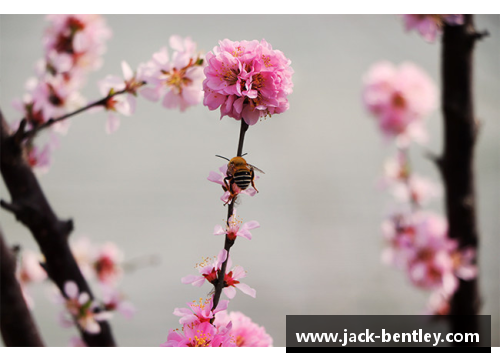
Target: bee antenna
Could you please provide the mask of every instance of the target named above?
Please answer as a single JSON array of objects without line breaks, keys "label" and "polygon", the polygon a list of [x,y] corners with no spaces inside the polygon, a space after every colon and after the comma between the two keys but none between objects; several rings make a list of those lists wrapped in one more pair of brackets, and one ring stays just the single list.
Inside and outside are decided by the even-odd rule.
[{"label": "bee antenna", "polygon": [[228,161],[231,161],[227,158],[219,155],[214,155],[217,157],[222,158]]},{"label": "bee antenna", "polygon": [[249,153],[245,153],[240,156],[242,157],[248,154]]}]

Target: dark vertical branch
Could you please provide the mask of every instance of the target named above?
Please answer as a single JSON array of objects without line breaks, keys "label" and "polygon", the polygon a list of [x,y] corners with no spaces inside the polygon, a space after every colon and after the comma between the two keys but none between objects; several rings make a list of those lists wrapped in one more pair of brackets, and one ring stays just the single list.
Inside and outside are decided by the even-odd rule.
[{"label": "dark vertical branch", "polygon": [[[234,245],[234,240],[232,240],[226,235],[225,239],[224,248],[227,252],[227,257],[221,266],[221,270],[218,276],[217,284],[215,285],[215,289],[213,303],[213,309],[215,309],[219,302],[222,291],[224,287],[224,277],[226,273],[227,262],[229,258],[229,252],[230,248]],[[245,134],[249,127],[249,125],[242,119],[241,121],[239,138],[237,152],[237,156],[240,157],[243,153],[243,147]],[[235,202],[238,196],[235,196],[231,202],[228,206],[227,221],[228,222],[230,217],[233,215],[234,207]]]},{"label": "dark vertical branch", "polygon": [[19,284],[15,276],[16,266],[16,261],[12,252],[5,243],[1,231],[0,232],[0,328],[3,340],[6,346],[11,347],[43,347],[44,345],[36,325],[26,304]]},{"label": "dark vertical branch", "polygon": [[[76,262],[69,248],[68,237],[73,227],[72,220],[60,220],[53,211],[44,194],[35,176],[23,157],[23,148],[16,139],[15,135],[11,135],[8,126],[0,111],[0,149],[1,155],[0,168],[3,179],[11,197],[10,204],[1,199],[1,206],[15,215],[17,219],[29,229],[37,242],[46,260],[46,266],[47,274],[63,293],[65,282],[71,280],[78,285],[80,292],[87,292],[93,300],[93,295]],[[105,322],[100,322],[101,332],[97,334],[89,334],[80,330],[83,339],[88,346],[114,346],[115,344],[109,324]]]},{"label": "dark vertical branch", "polygon": [[[444,151],[440,164],[440,168],[444,182],[445,190],[445,202],[449,228],[449,237],[457,240],[461,249],[468,247],[478,248],[478,237],[476,219],[476,205],[474,173],[474,147],[476,139],[477,124],[474,117],[473,96],[473,52],[475,40],[479,38],[474,28],[473,15],[465,15],[464,25],[460,26],[445,25],[442,43],[442,101],[444,121]],[[451,299],[451,315],[475,315],[479,313],[480,302],[477,279],[468,281],[460,280],[459,288]],[[466,327],[477,329],[477,325],[470,325]],[[454,325],[453,329],[465,327]]]}]

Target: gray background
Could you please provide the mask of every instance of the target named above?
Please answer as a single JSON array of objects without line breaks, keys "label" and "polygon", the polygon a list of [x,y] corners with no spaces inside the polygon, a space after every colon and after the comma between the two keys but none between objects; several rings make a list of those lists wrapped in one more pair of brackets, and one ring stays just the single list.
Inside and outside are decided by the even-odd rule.
[{"label": "gray background", "polygon": [[[232,251],[233,260],[249,271],[245,282],[257,290],[256,300],[238,292],[228,309],[242,311],[270,332],[277,347],[285,344],[285,315],[290,314],[418,314],[424,309],[429,293],[413,287],[403,273],[380,264],[382,245],[380,224],[392,204],[391,197],[375,188],[385,158],[394,152],[394,146],[384,143],[373,121],[360,103],[361,77],[374,62],[385,59],[398,63],[407,60],[417,63],[439,84],[439,44],[428,44],[415,33],[406,34],[398,16],[272,15],[154,16],[106,16],[115,36],[109,42],[103,68],[91,76],[83,94],[90,100],[99,96],[95,82],[108,74],[121,74],[120,61],[126,59],[133,68],[167,43],[170,34],[190,35],[204,52],[212,49],[220,39],[247,40],[264,38],[292,60],[294,89],[288,111],[251,127],[244,143],[248,161],[267,172],[258,182],[259,195],[243,198],[237,212],[245,221],[258,220],[262,227],[253,231],[253,240],[238,239]],[[208,285],[201,288],[180,284],[180,278],[195,271],[193,267],[204,256],[215,256],[223,245],[223,238],[211,235],[215,224],[220,224],[227,213],[219,199],[222,190],[205,178],[222,164],[215,154],[231,156],[236,152],[239,123],[227,118],[219,121],[219,111],[210,112],[202,104],[183,113],[168,110],[141,98],[134,117],[123,117],[120,131],[110,136],[104,134],[105,113],[85,114],[74,118],[68,135],[62,138],[50,172],[39,179],[58,216],[74,218],[76,227],[72,238],[87,234],[94,242],[114,241],[120,245],[128,258],[154,254],[161,258],[161,264],[133,272],[125,277],[121,286],[140,311],[131,322],[117,315],[111,323],[118,343],[123,346],[155,346],[165,341],[169,329],[178,327],[178,317],[172,315],[173,309],[209,293]],[[481,235],[480,266],[483,313],[492,315],[494,345],[499,345],[499,194],[498,121],[500,102],[499,16],[477,16],[478,29],[487,28],[492,36],[479,43],[475,54],[476,114],[484,123],[476,153],[479,228]],[[45,24],[42,16],[0,16],[1,45],[0,66],[2,111],[9,121],[19,117],[9,103],[24,93],[24,81],[33,74],[33,63],[42,56],[41,37]],[[63,346],[76,331],[61,329],[55,320],[59,309],[47,300],[45,286],[36,286],[31,289],[37,304],[33,313],[48,345]],[[28,231],[9,214],[0,210],[1,226],[7,240],[33,249],[37,247]],[[435,167],[423,157],[423,148],[414,147],[411,154],[415,172],[439,180]],[[431,138],[428,148],[440,153],[442,133],[440,112],[435,110],[428,122]],[[0,189],[1,197],[9,199],[2,182]],[[429,207],[441,212],[441,200]]]}]

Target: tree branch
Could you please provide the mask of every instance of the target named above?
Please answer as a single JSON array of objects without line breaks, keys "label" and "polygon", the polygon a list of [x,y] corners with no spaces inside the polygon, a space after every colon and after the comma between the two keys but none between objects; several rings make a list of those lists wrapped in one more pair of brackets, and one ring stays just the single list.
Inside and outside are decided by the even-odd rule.
[{"label": "tree branch", "polygon": [[[441,165],[441,169],[445,188],[445,202],[449,228],[448,233],[449,237],[457,240],[460,248],[472,247],[477,248],[479,241],[477,229],[474,171],[474,147],[476,139],[477,127],[474,116],[473,95],[473,51],[475,41],[481,38],[475,30],[472,15],[465,15],[464,25],[460,26],[445,25],[442,41],[442,99],[444,122],[444,148]],[[459,288],[451,299],[451,315],[475,315],[479,313],[480,301],[478,287],[478,279],[468,281],[460,280]],[[452,327],[453,331],[466,330],[471,333],[478,328],[477,320],[465,326],[454,323]]]},{"label": "tree branch", "polygon": [[21,288],[15,276],[16,266],[16,260],[12,252],[5,243],[0,230],[0,284],[1,288],[0,299],[0,326],[2,337],[6,346],[11,347],[43,347],[44,345],[36,325],[27,306],[22,293]]},{"label": "tree branch", "polygon": [[[44,194],[35,176],[23,156],[24,149],[15,139],[15,135],[10,135],[9,128],[0,110],[0,144],[1,158],[0,165],[1,173],[12,200],[9,204],[2,200],[1,206],[15,214],[16,218],[28,228],[37,242],[46,260],[46,270],[48,275],[63,293],[65,282],[71,280],[78,285],[80,292],[87,292],[93,300],[93,295],[76,262],[70,250],[68,242],[68,236],[73,226],[71,220],[67,221],[60,220],[53,211]],[[101,332],[97,334],[89,334],[80,329],[81,336],[88,346],[116,346],[108,322],[100,322]]]}]

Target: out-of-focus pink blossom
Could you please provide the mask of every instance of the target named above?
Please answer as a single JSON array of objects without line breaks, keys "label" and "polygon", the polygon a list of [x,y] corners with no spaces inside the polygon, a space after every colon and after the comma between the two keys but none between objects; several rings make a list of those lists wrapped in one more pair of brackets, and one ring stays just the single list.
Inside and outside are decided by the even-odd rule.
[{"label": "out-of-focus pink blossom", "polygon": [[83,236],[70,243],[71,250],[84,276],[89,279],[96,278],[102,283],[113,287],[121,277],[123,273],[121,265],[123,258],[123,254],[116,244],[111,242],[107,242],[100,246],[94,245],[90,239]]},{"label": "out-of-focus pink blossom", "polygon": [[73,255],[83,275],[88,279],[95,277],[95,273],[93,264],[95,251],[94,247],[91,241],[88,237],[82,236],[75,240],[70,243],[70,248]]},{"label": "out-of-focus pink blossom", "polygon": [[425,315],[448,315],[450,311],[450,296],[444,293],[440,290],[439,290],[432,293],[428,301],[426,308],[424,312]]},{"label": "out-of-focus pink blossom", "polygon": [[[229,202],[230,192],[226,188],[224,181],[224,178],[227,177],[227,164],[225,164],[219,168],[219,172],[210,171],[209,175],[206,179],[210,181],[221,185],[224,191],[225,191],[221,198],[221,199],[225,204]],[[236,195],[240,194],[245,194],[250,196],[254,196],[257,192],[250,184],[245,190],[241,190],[234,182],[233,184],[233,194]],[[255,180],[261,177],[255,174]]]},{"label": "out-of-focus pink blossom", "polygon": [[122,253],[117,246],[117,245],[111,242],[107,242],[97,250],[97,254],[94,263],[94,267],[98,280],[103,283],[112,285],[116,283],[118,279],[123,275],[123,271],[120,265],[123,259]]},{"label": "out-of-focus pink blossom", "polygon": [[41,148],[33,144],[28,144],[26,148],[27,152],[26,157],[27,162],[37,175],[42,175],[48,172],[51,164],[51,156],[53,151],[59,146],[59,141],[53,133],[49,137],[48,142]]},{"label": "out-of-focus pink blossom", "polygon": [[157,101],[162,98],[162,105],[169,109],[179,108],[183,112],[189,107],[199,104],[203,97],[202,86],[202,82],[204,78],[202,67],[203,62],[203,56],[196,51],[196,43],[193,42],[190,37],[182,38],[177,35],[170,36],[170,46],[174,51],[170,59],[166,46],[158,52],[153,54],[152,58],[144,67],[144,79],[147,83],[147,87],[141,89],[140,94],[151,101]]},{"label": "out-of-focus pink blossom", "polygon": [[68,318],[64,312],[60,316],[60,322],[63,327],[67,327],[72,325],[72,320],[75,320],[82,329],[88,333],[95,334],[100,333],[100,326],[98,322],[109,319],[112,315],[108,312],[95,312],[96,304],[90,298],[86,292],[79,293],[78,285],[72,281],[67,281],[64,286],[64,293],[66,297],[65,303],[66,309],[72,319]]},{"label": "out-of-focus pink blossom", "polygon": [[428,212],[416,212],[410,215],[396,215],[384,222],[383,227],[384,236],[390,244],[383,254],[384,261],[406,270],[412,283],[423,289],[438,290],[448,296],[453,294],[458,286],[458,279],[470,280],[477,276],[477,268],[474,263],[475,255],[475,249],[458,250],[458,243],[447,236],[447,224],[444,218],[439,215]]},{"label": "out-of-focus pink blossom", "polygon": [[125,318],[129,319],[133,317],[136,313],[136,309],[133,304],[129,301],[124,299],[124,296],[117,290],[107,285],[101,285],[102,295],[102,299],[103,305],[105,310],[110,312],[117,311],[122,314]]},{"label": "out-of-focus pink blossom", "polygon": [[225,300],[220,300],[216,308],[212,311],[213,305],[213,297],[203,300],[201,297],[198,303],[195,300],[191,303],[187,303],[190,309],[186,308],[175,308],[173,314],[180,317],[179,323],[186,325],[195,325],[210,321],[219,311],[227,309],[229,301]]},{"label": "out-of-focus pink blossom", "polygon": [[220,225],[216,225],[214,229],[214,235],[219,235],[226,234],[230,240],[235,240],[239,236],[251,240],[252,236],[249,230],[251,230],[260,227],[260,224],[256,221],[251,221],[247,222],[242,225],[242,221],[236,217],[235,212],[229,219],[226,226],[224,227]]},{"label": "out-of-focus pink blossom", "polygon": [[182,331],[171,329],[168,334],[167,341],[160,346],[164,347],[236,347],[235,343],[230,333],[231,331],[231,325],[216,327],[208,322],[204,322],[197,325],[184,326]]},{"label": "out-of-focus pink blossom", "polygon": [[404,14],[403,19],[406,31],[410,31],[414,29],[419,32],[422,37],[428,42],[434,42],[437,36],[441,34],[444,23],[451,25],[461,25],[464,23],[464,19],[463,15],[455,14],[447,15],[449,14]]},{"label": "out-of-focus pink blossom", "polygon": [[43,37],[43,41],[49,70],[60,73],[95,70],[101,67],[102,63],[102,54],[106,51],[105,43],[111,36],[111,31],[107,26],[104,18],[100,15],[72,14],[60,14],[55,15],[48,15],[47,19],[50,23]]},{"label": "out-of-focus pink blossom", "polygon": [[32,251],[28,250],[23,250],[21,254],[20,261],[19,265],[16,271],[19,282],[23,284],[36,283],[41,282],[47,279],[47,273],[40,264],[42,261],[42,257],[38,254]]},{"label": "out-of-focus pink blossom", "polygon": [[430,77],[422,70],[412,63],[404,63],[398,67],[388,62],[384,61],[374,64],[364,77],[363,102],[368,111],[374,115],[383,134],[388,138],[397,136],[422,142],[426,141],[426,136],[423,126],[424,118],[436,107],[437,95],[436,87]]},{"label": "out-of-focus pink blossom", "polygon": [[405,182],[394,185],[392,192],[397,199],[403,202],[410,202],[421,206],[426,204],[433,199],[441,196],[442,192],[440,185],[426,178],[413,174]]},{"label": "out-of-focus pink blossom", "polygon": [[204,70],[206,78],[203,82],[204,98],[204,105],[213,110],[220,108],[221,117],[228,116],[237,120],[243,119],[248,125],[254,125],[259,119],[286,111],[289,107],[287,96],[292,93],[293,84],[291,78],[294,70],[289,66],[291,62],[280,50],[273,50],[271,45],[264,40],[260,41],[231,41],[225,38],[210,52],[206,56],[207,65]]},{"label": "out-of-focus pink blossom", "polygon": [[265,332],[265,328],[258,325],[251,320],[251,319],[240,312],[230,312],[228,315],[227,311],[222,311],[216,315],[214,323],[215,326],[224,326],[232,323],[231,335],[232,335],[237,347],[273,347],[273,340],[271,336]]}]

